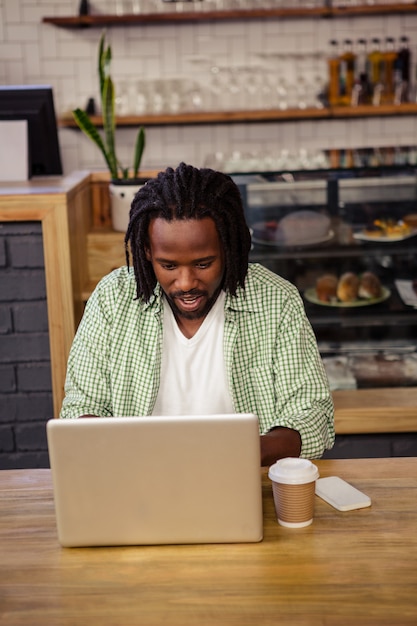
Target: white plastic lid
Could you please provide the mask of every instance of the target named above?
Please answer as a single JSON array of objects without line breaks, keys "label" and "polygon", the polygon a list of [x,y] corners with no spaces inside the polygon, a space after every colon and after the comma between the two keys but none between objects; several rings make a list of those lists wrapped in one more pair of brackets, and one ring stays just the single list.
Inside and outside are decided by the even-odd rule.
[{"label": "white plastic lid", "polygon": [[320,476],[317,468],[310,460],[292,457],[288,457],[278,461],[269,468],[268,476],[272,481],[288,484],[304,484],[314,481]]}]

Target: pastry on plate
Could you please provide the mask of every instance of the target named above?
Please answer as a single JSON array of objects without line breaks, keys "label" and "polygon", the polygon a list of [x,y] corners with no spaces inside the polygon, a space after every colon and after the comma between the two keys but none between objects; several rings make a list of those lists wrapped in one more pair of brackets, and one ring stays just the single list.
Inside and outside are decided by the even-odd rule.
[{"label": "pastry on plate", "polygon": [[327,302],[331,302],[337,300],[337,291],[338,279],[335,275],[329,274],[325,274],[317,279],[316,284],[316,291],[317,297],[320,301]]},{"label": "pastry on plate", "polygon": [[413,229],[417,228],[417,213],[412,213],[405,215],[403,218],[403,222],[409,227]]},{"label": "pastry on plate", "polygon": [[390,218],[388,219],[376,219],[363,231],[367,236],[384,237],[388,238],[391,237],[395,238],[407,236],[411,230],[411,226],[403,220],[398,220]]},{"label": "pastry on plate", "polygon": [[382,289],[381,284],[379,279],[373,272],[367,271],[362,274],[360,278],[359,286],[358,291],[358,297],[365,299],[371,299],[380,297],[382,293]]},{"label": "pastry on plate", "polygon": [[358,299],[359,281],[358,277],[355,273],[351,272],[345,272],[340,278],[338,282],[337,289],[337,295],[338,299],[342,302],[353,302]]}]

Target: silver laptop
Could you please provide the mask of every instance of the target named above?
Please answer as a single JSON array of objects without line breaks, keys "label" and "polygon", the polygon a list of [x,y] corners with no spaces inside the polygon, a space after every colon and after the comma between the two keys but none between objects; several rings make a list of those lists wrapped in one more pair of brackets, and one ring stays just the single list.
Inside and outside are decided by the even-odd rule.
[{"label": "silver laptop", "polygon": [[257,417],[252,414],[198,416],[52,419],[47,422],[47,437],[53,483],[58,539],[63,547],[81,546],[258,542],[263,538],[259,431]]}]

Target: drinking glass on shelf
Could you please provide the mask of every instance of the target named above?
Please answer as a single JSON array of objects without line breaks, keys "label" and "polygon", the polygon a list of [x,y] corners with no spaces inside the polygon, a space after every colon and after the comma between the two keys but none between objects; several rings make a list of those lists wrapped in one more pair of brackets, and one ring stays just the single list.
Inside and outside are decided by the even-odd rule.
[{"label": "drinking glass on shelf", "polygon": [[212,64],[209,69],[210,76],[209,77],[208,105],[208,109],[212,111],[219,110],[221,107],[221,99],[223,90],[222,81],[220,74],[220,69],[218,65]]},{"label": "drinking glass on shelf", "polygon": [[149,83],[149,105],[148,109],[150,113],[155,115],[159,115],[165,112],[165,107],[164,88],[162,79],[155,79]]},{"label": "drinking glass on shelf", "polygon": [[151,0],[115,0],[115,12],[118,16],[143,13],[144,11],[145,2],[149,2]]},{"label": "drinking glass on shelf", "polygon": [[159,0],[131,0],[131,5],[130,7],[131,11],[134,15],[156,13],[164,11],[164,3]]},{"label": "drinking glass on shelf", "polygon": [[216,11],[217,9],[217,5],[216,0],[202,0],[200,10],[204,12],[209,12]]},{"label": "drinking glass on shelf", "polygon": [[296,97],[295,108],[302,109],[307,109],[308,96],[307,95],[308,91],[306,78],[306,74],[308,70],[306,66],[306,61],[309,59],[306,55],[298,53],[293,55],[292,61],[295,68],[294,75],[294,90]]},{"label": "drinking glass on shelf", "polygon": [[133,115],[144,115],[148,112],[149,102],[149,89],[148,82],[144,80],[133,81],[130,92],[129,105],[130,110]]},{"label": "drinking glass on shelf", "polygon": [[291,93],[291,86],[289,78],[293,73],[289,65],[292,56],[287,53],[276,52],[258,53],[258,55],[262,60],[261,69],[262,67],[262,80],[263,84],[261,90],[263,93],[263,105],[259,108],[270,108],[284,110],[290,107],[289,100]]},{"label": "drinking glass on shelf", "polygon": [[312,76],[311,80],[308,82],[309,96],[309,106],[315,108],[320,109],[324,108],[327,102],[327,85],[325,75],[317,74]]},{"label": "drinking glass on shelf", "polygon": [[167,110],[172,114],[180,113],[183,108],[183,102],[184,82],[181,77],[174,77],[166,81],[166,98]]},{"label": "drinking glass on shelf", "polygon": [[185,81],[184,105],[184,109],[189,112],[197,112],[202,111],[207,109],[207,101],[206,94],[204,88],[200,82],[194,79],[189,79]]},{"label": "drinking glass on shelf", "polygon": [[254,65],[248,69],[248,80],[247,89],[250,96],[251,97],[250,108],[256,110],[264,110],[276,108],[276,81],[275,74],[268,69],[260,65]]},{"label": "drinking glass on shelf", "polygon": [[325,94],[326,84],[325,86],[326,67],[321,64],[321,55],[315,55],[311,53],[301,53],[294,56],[295,70],[295,80],[297,95],[297,108],[301,109],[312,108],[323,108],[323,102]]},{"label": "drinking glass on shelf", "polygon": [[117,84],[115,90],[116,97],[115,98],[115,111],[117,116],[124,116],[128,115],[129,111],[129,82],[126,80],[120,80]]},{"label": "drinking glass on shelf", "polygon": [[225,171],[225,153],[219,150],[213,153],[209,153],[206,157],[204,162],[204,166],[209,168],[221,171]]},{"label": "drinking glass on shelf", "polygon": [[278,109],[283,111],[288,109],[289,103],[289,99],[288,95],[289,87],[288,81],[284,74],[278,74],[278,75],[275,87],[277,107]]},{"label": "drinking glass on shelf", "polygon": [[[193,56],[186,60],[192,65],[192,72],[200,94],[202,110],[214,111],[229,110],[233,108],[230,103],[232,99],[236,105],[236,100],[233,95],[240,89],[239,82],[240,79],[239,74],[235,69],[230,70],[229,66],[219,64],[214,58],[207,56]],[[229,78],[233,73],[232,83],[229,85]]]},{"label": "drinking glass on shelf", "polygon": [[245,104],[245,109],[250,110],[257,110],[262,108],[262,100],[260,70],[260,65],[250,65],[242,70],[242,99]]},{"label": "drinking glass on shelf", "polygon": [[230,66],[228,70],[228,78],[225,84],[223,108],[225,111],[232,110],[230,111],[241,109],[241,103],[240,96],[241,90],[238,75],[239,69],[235,66]]},{"label": "drinking glass on shelf", "polygon": [[124,14],[125,13],[124,6],[124,0],[115,0],[115,11],[116,15],[120,16]]}]

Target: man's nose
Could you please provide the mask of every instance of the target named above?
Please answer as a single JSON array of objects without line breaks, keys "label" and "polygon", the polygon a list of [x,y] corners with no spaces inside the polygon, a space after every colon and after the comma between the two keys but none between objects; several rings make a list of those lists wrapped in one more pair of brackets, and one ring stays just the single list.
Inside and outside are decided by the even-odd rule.
[{"label": "man's nose", "polygon": [[178,273],[176,279],[176,285],[178,290],[186,292],[196,287],[196,279],[194,270],[191,268],[179,268]]}]

